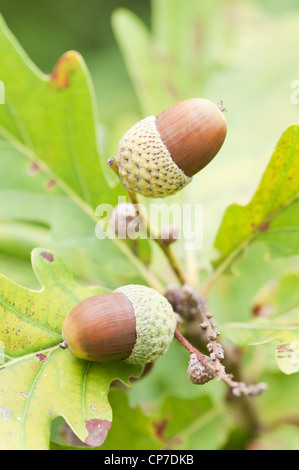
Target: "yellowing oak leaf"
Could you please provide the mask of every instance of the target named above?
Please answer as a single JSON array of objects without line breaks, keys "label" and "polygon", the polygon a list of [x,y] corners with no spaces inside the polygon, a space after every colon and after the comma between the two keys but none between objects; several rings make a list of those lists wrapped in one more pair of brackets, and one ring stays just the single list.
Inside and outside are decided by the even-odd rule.
[{"label": "yellowing oak leaf", "polygon": [[[117,379],[129,384],[129,377],[138,376],[141,371],[141,367],[129,366],[120,361],[105,363],[93,363],[77,359],[68,350],[60,348],[62,323],[66,315],[78,303],[96,292],[81,286],[75,281],[60,256],[55,253],[42,249],[35,249],[32,254],[32,264],[36,275],[43,287],[38,291],[29,290],[14,283],[0,275],[0,339],[4,354],[2,354],[3,363],[0,367],[0,449],[48,449],[49,445],[51,421],[57,417],[62,415],[78,437],[89,446],[99,446],[103,443],[112,424],[112,412],[107,396],[111,382]],[[102,289],[95,289],[99,294]]]},{"label": "yellowing oak leaf", "polygon": [[215,247],[219,252],[219,258],[214,262],[215,272],[214,277],[217,277],[233,264],[249,245],[259,242],[265,243],[276,256],[290,256],[298,254],[299,198],[299,125],[291,125],[283,134],[278,143],[258,188],[254,196],[247,206],[242,206],[235,204],[230,206],[226,211],[215,242]]}]

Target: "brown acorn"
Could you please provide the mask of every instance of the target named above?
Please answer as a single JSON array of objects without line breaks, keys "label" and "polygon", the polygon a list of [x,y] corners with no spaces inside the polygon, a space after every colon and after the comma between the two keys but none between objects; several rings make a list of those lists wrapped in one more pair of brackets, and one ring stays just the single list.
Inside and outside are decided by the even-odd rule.
[{"label": "brown acorn", "polygon": [[207,165],[219,151],[225,139],[227,131],[226,121],[222,111],[212,102],[206,99],[194,98],[177,103],[156,116],[149,116],[136,124],[124,135],[119,144],[116,158],[108,161],[116,167],[121,180],[127,191],[136,192],[148,197],[165,197],[175,193],[187,185],[195,174]]},{"label": "brown acorn", "polygon": [[154,290],[145,286],[129,285],[118,288],[113,292],[93,296],[79,303],[67,316],[63,324],[62,333],[64,340],[64,345],[78,358],[93,361],[107,361],[121,359],[128,363],[135,364],[144,364],[155,361],[159,357],[166,352],[173,338],[176,325],[176,317],[170,304],[166,298]]}]

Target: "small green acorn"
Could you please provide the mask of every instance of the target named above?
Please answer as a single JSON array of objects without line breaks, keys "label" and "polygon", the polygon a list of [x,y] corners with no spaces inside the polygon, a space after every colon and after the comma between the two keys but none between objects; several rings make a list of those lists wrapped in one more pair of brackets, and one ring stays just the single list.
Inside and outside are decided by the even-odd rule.
[{"label": "small green acorn", "polygon": [[119,288],[112,292],[93,296],[81,302],[69,313],[64,321],[62,331],[65,346],[78,358],[93,361],[105,361],[121,359],[130,364],[145,364],[153,362],[167,351],[174,336],[176,325],[176,316],[168,300],[162,295],[153,289],[145,286],[135,285],[128,285]]},{"label": "small green acorn", "polygon": [[108,160],[109,165],[116,169],[123,185],[128,191],[139,193],[147,197],[162,198],[173,194],[182,189],[191,181],[193,176],[210,162],[219,151],[225,139],[227,130],[226,122],[222,110],[208,99],[194,98],[177,103],[156,116],[150,116],[138,122],[123,136],[118,146],[117,156]]}]

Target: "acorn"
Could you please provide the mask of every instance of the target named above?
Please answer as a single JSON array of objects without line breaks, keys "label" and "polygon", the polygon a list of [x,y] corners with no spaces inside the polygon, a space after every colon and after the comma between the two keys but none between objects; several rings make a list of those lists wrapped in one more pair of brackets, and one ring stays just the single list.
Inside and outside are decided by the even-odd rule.
[{"label": "acorn", "polygon": [[[187,371],[189,378],[193,384],[198,385],[202,385],[212,380],[216,377],[216,372],[215,372],[207,366],[201,363],[195,354],[191,354],[189,362],[188,371]],[[205,356],[206,361],[212,363],[210,357]]]},{"label": "acorn", "polygon": [[113,210],[110,216],[109,224],[111,232],[123,239],[130,238],[131,234],[134,234],[142,231],[143,227],[140,219],[138,211],[135,205],[131,203],[126,202],[122,202],[117,205]]},{"label": "acorn", "polygon": [[171,305],[165,297],[153,289],[145,286],[135,285],[129,285],[121,287],[110,293],[99,294],[88,298],[78,304],[65,318],[62,329],[64,344],[76,357],[90,361],[107,361],[121,359],[130,364],[145,364],[153,362],[167,351],[174,336],[176,325],[176,316]]},{"label": "acorn", "polygon": [[147,197],[162,198],[173,194],[182,189],[191,181],[193,176],[208,164],[220,150],[225,139],[227,131],[226,122],[222,110],[211,101],[201,98],[192,98],[177,103],[156,116],[149,116],[135,124],[124,136],[119,143],[116,157],[108,160],[109,164],[117,169],[118,174],[124,187],[129,191],[139,193]]}]

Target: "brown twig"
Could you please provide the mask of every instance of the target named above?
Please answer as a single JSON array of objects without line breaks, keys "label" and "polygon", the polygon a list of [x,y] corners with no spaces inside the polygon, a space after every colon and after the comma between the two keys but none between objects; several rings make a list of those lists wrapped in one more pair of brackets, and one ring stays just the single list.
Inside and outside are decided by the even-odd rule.
[{"label": "brown twig", "polygon": [[[180,315],[186,321],[194,320],[198,322],[203,332],[207,342],[206,347],[209,355],[203,354],[195,347],[176,329],[175,336],[188,351],[191,357],[191,362],[189,366],[191,373],[189,376],[194,383],[202,383],[218,376],[219,379],[224,381],[231,389],[234,396],[239,396],[244,395],[255,396],[262,392],[266,388],[265,384],[247,385],[242,381],[236,381],[231,374],[227,373],[225,367],[221,362],[224,358],[224,350],[222,346],[218,341],[219,331],[215,330],[215,325],[213,321],[213,316],[209,311],[206,298],[189,285],[183,285],[182,287],[174,286],[168,286],[165,293],[166,297],[172,305],[174,311]],[[195,355],[198,361],[198,368],[193,356],[192,355]]]},{"label": "brown twig", "polygon": [[[208,341],[207,348],[210,355],[204,355],[196,348],[176,329],[175,334],[176,339],[188,350],[192,359],[192,367],[198,374],[197,379],[199,384],[216,377],[225,382],[231,389],[234,396],[239,396],[243,395],[252,396],[256,396],[266,389],[265,384],[247,385],[243,382],[234,380],[232,375],[227,373],[224,366],[221,361],[224,357],[223,346],[216,340],[220,333],[214,329],[215,326],[212,320],[212,316],[208,310],[207,302],[205,297],[186,284],[185,277],[178,264],[169,244],[165,244],[158,233],[152,236],[153,229],[148,218],[144,216],[142,208],[135,192],[126,191],[130,200],[135,206],[146,230],[148,236],[154,239],[156,243],[160,246],[177,278],[182,286],[181,288],[175,287],[178,290],[184,290],[182,296],[178,295],[179,303],[184,297],[184,293],[187,300],[187,308],[185,311],[194,318],[200,315],[203,321],[200,325],[205,334]],[[117,164],[115,158],[110,158],[108,163],[113,170],[118,173]],[[201,367],[196,371],[196,360],[194,363],[194,357],[196,357]],[[220,106],[221,111],[226,111],[221,101]],[[189,301],[192,308],[188,311],[188,307]],[[180,315],[182,313],[176,310],[173,304],[174,310]],[[200,375],[205,378],[200,382]]]},{"label": "brown twig", "polygon": [[224,367],[221,363],[213,361],[207,356],[204,355],[199,351],[176,329],[175,334],[176,339],[186,348],[190,355],[194,354],[202,365],[209,369],[216,378],[217,375],[219,379],[224,381],[232,390],[233,395],[238,397],[242,395],[255,396],[259,395],[261,393],[266,389],[266,385],[262,383],[250,385],[248,385],[243,382],[238,382],[234,380],[230,374],[227,374]]}]

